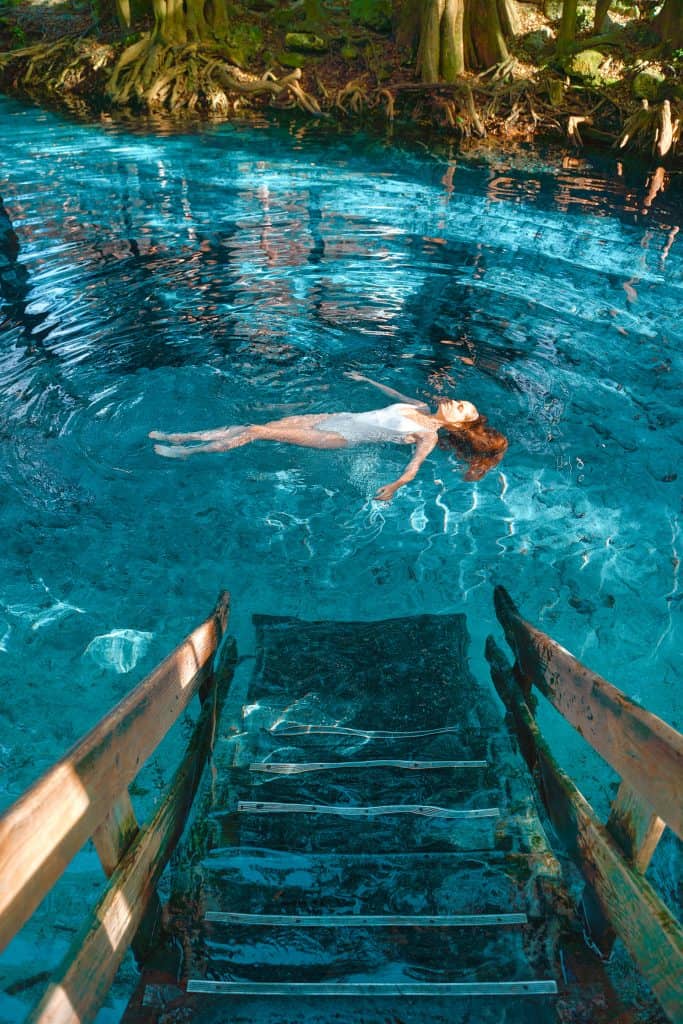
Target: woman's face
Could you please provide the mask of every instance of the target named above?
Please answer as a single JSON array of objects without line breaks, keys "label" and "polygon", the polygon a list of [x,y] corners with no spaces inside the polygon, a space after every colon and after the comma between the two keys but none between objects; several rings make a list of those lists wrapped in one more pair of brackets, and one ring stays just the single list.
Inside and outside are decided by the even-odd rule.
[{"label": "woman's face", "polygon": [[470,402],[463,400],[451,400],[441,403],[437,412],[437,416],[446,424],[461,425],[469,422],[473,422],[479,418],[479,413],[475,406]]}]

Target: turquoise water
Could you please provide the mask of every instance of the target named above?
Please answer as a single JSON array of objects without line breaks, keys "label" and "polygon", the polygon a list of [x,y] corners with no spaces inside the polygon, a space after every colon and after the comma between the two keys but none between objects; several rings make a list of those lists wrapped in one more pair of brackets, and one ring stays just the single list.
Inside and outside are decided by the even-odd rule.
[{"label": "turquoise water", "polygon": [[[253,650],[251,613],[293,614],[307,618],[378,618],[422,612],[464,611],[468,615],[474,672],[484,674],[483,639],[493,627],[492,586],[504,583],[527,616],[613,682],[681,729],[679,535],[683,276],[683,183],[678,173],[656,197],[643,168],[579,158],[462,160],[446,151],[398,147],[305,124],[290,130],[216,126],[185,136],[79,124],[0,98],[3,145],[0,227],[0,674],[0,806],[5,806],[208,612],[221,586],[233,594],[232,628],[244,653]],[[409,454],[400,446],[325,452],[264,444],[178,462],[157,458],[146,435],[150,429],[187,431],[307,412],[369,409],[385,403],[380,394],[343,376],[352,368],[423,399],[449,393],[474,401],[511,440],[502,465],[478,483],[465,483],[454,455],[437,448],[416,479],[388,504],[373,502],[374,491],[400,474]],[[573,764],[598,803],[611,795],[610,781],[577,746]]]}]

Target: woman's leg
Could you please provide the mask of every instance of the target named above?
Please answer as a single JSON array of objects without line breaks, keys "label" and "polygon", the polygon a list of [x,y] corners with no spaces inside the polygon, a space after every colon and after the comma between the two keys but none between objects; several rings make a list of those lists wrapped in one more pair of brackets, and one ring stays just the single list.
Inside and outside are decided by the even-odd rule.
[{"label": "woman's leg", "polygon": [[206,431],[182,433],[165,433],[158,431],[151,431],[148,436],[153,440],[180,443],[190,441],[210,441],[221,438],[227,433],[231,431],[240,432],[246,428],[243,426],[237,426],[233,427],[224,427]]},{"label": "woman's leg", "polygon": [[321,415],[290,417],[262,425],[255,425],[239,428],[239,433],[235,433],[236,428],[231,428],[221,431],[210,432],[215,439],[203,444],[165,446],[157,444],[153,447],[157,454],[171,458],[184,458],[197,453],[208,453],[232,450],[258,440],[286,443],[298,446],[322,449],[333,449],[347,447],[348,442],[344,437],[333,432],[320,430],[315,425],[327,417]]},{"label": "woman's leg", "polygon": [[[197,453],[201,453],[225,451],[245,445],[256,439],[254,435],[254,428],[249,426],[230,428],[208,432],[204,435],[215,439],[204,443],[184,445],[178,442],[170,446],[155,444],[154,451],[159,455],[170,458],[184,458]],[[184,435],[173,435],[173,437],[180,437]],[[198,436],[192,435],[193,440]]]}]

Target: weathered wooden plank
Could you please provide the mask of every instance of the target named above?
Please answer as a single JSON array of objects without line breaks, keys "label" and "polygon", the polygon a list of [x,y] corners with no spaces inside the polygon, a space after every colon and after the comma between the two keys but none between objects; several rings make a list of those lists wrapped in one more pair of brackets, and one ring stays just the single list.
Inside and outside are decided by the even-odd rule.
[{"label": "weathered wooden plank", "polygon": [[[652,810],[646,802],[626,784],[621,783],[607,823],[607,830],[614,838],[624,854],[626,861],[643,874],[646,870],[666,825]],[[587,929],[591,939],[604,956],[609,956],[617,934],[602,911],[599,901],[588,885],[583,895],[581,906]]]},{"label": "weathered wooden plank", "polygon": [[226,628],[229,603],[228,594],[222,594],[213,613],[168,657],[6,812],[0,822],[0,876],[4,883],[0,889],[0,951],[22,926],[78,851],[102,823],[113,801],[118,799],[203,682],[211,675],[213,657]]},{"label": "weathered wooden plank", "polygon": [[213,740],[215,718],[225,697],[235,662],[233,643],[222,659],[222,665],[212,693],[205,702],[183,759],[172,780],[165,798],[148,826],[141,829],[121,863],[112,876],[107,889],[81,930],[64,962],[40,1002],[27,1019],[27,1024],[82,1024],[93,1019],[105,999],[119,965],[141,921],[150,896],[154,892],[157,881],[181,833],[201,777],[203,767]]},{"label": "weathered wooden plank", "polygon": [[524,620],[504,588],[497,587],[495,593],[496,612],[517,660],[516,666],[524,681],[531,681],[626,782],[679,837],[683,839],[683,736],[656,716],[642,708],[610,683],[584,666],[559,644]]},{"label": "weathered wooden plank", "polygon": [[642,873],[646,871],[665,828],[666,824],[652,809],[643,798],[628,785],[622,782],[612,806],[607,824],[607,828],[617,841],[624,852],[627,861]]},{"label": "weathered wooden plank", "polygon": [[447,997],[452,998],[553,996],[557,994],[557,983],[553,980],[506,981],[488,982],[416,982],[403,980],[395,983],[387,982],[275,982],[223,981],[200,979],[189,979],[187,986],[188,993],[234,996],[239,995],[255,997],[271,996],[300,998],[304,997],[365,998],[396,996],[405,998],[424,997]]},{"label": "weathered wooden plank", "polygon": [[597,897],[604,912],[625,944],[671,1020],[680,1022],[683,1009],[683,930],[643,876],[627,864],[619,847],[605,827],[600,824],[590,806],[571,780],[558,766],[544,741],[506,659],[490,636],[485,649],[494,683],[514,722],[521,739],[521,747],[537,779],[544,802],[557,833],[578,864]]},{"label": "weathered wooden plank", "polygon": [[[139,832],[139,826],[130,799],[129,793],[126,789],[109,811],[104,820],[93,835],[93,841],[107,878],[111,876]],[[132,943],[133,951],[138,962],[144,962],[157,941],[162,917],[162,908],[157,893],[152,893],[142,921]]]},{"label": "weathered wooden plank", "polygon": [[137,834],[139,827],[127,788],[111,807],[107,813],[103,821],[93,834],[93,841],[106,876],[110,877]]}]

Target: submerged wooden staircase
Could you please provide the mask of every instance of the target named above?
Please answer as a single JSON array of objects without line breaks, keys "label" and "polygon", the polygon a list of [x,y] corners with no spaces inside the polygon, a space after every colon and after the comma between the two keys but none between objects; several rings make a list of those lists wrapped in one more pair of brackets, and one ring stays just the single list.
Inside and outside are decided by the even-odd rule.
[{"label": "submerged wooden staircase", "polygon": [[[236,660],[231,647],[214,675],[206,643],[190,686],[172,687],[166,697],[200,688],[204,703],[191,756],[198,762],[213,742],[212,771],[202,788],[192,824],[174,860],[164,935],[155,944],[138,931],[136,941],[144,969],[124,1019],[127,1024],[253,1022],[258,1024],[389,1021],[512,1024],[559,1021],[592,1024],[633,1020],[612,991],[601,961],[583,942],[584,925],[605,954],[617,933],[624,939],[672,1022],[683,1021],[683,946],[679,925],[642,876],[666,822],[681,836],[682,736],[630,701],[521,619],[505,591],[497,590],[495,607],[517,658],[513,669],[491,639],[486,650],[506,715],[489,686],[477,683],[468,666],[466,618],[456,614],[359,623],[315,622],[256,616],[257,656],[247,686],[235,679],[221,724],[217,717]],[[160,853],[141,863],[138,847],[161,832],[154,821],[126,846],[121,837],[130,771],[112,780],[104,773],[96,776],[116,803],[83,824],[72,846],[95,830],[103,863],[118,864],[108,892],[31,1020],[57,1022],[91,1019],[137,926],[171,844],[146,843]],[[607,829],[596,822],[592,810],[555,763],[531,712],[530,684],[535,683],[620,773],[623,780]],[[567,848],[585,869],[589,881],[577,915],[557,856],[548,840],[546,810]],[[16,807],[0,823],[0,873],[26,860],[26,838],[17,843]],[[124,877],[135,920],[113,942]],[[225,602],[209,621],[214,652],[223,633]],[[125,745],[124,715],[109,735],[110,766],[117,764],[115,736]],[[38,878],[44,891],[53,877],[25,868],[22,900]],[[8,934],[26,914],[14,901],[4,916]],[[167,815],[163,836],[178,834],[178,815]],[[105,924],[107,959],[92,938]],[[149,678],[143,685],[151,714],[154,704]],[[104,749],[90,742],[91,759]],[[145,757],[155,744],[145,739]]]}]

